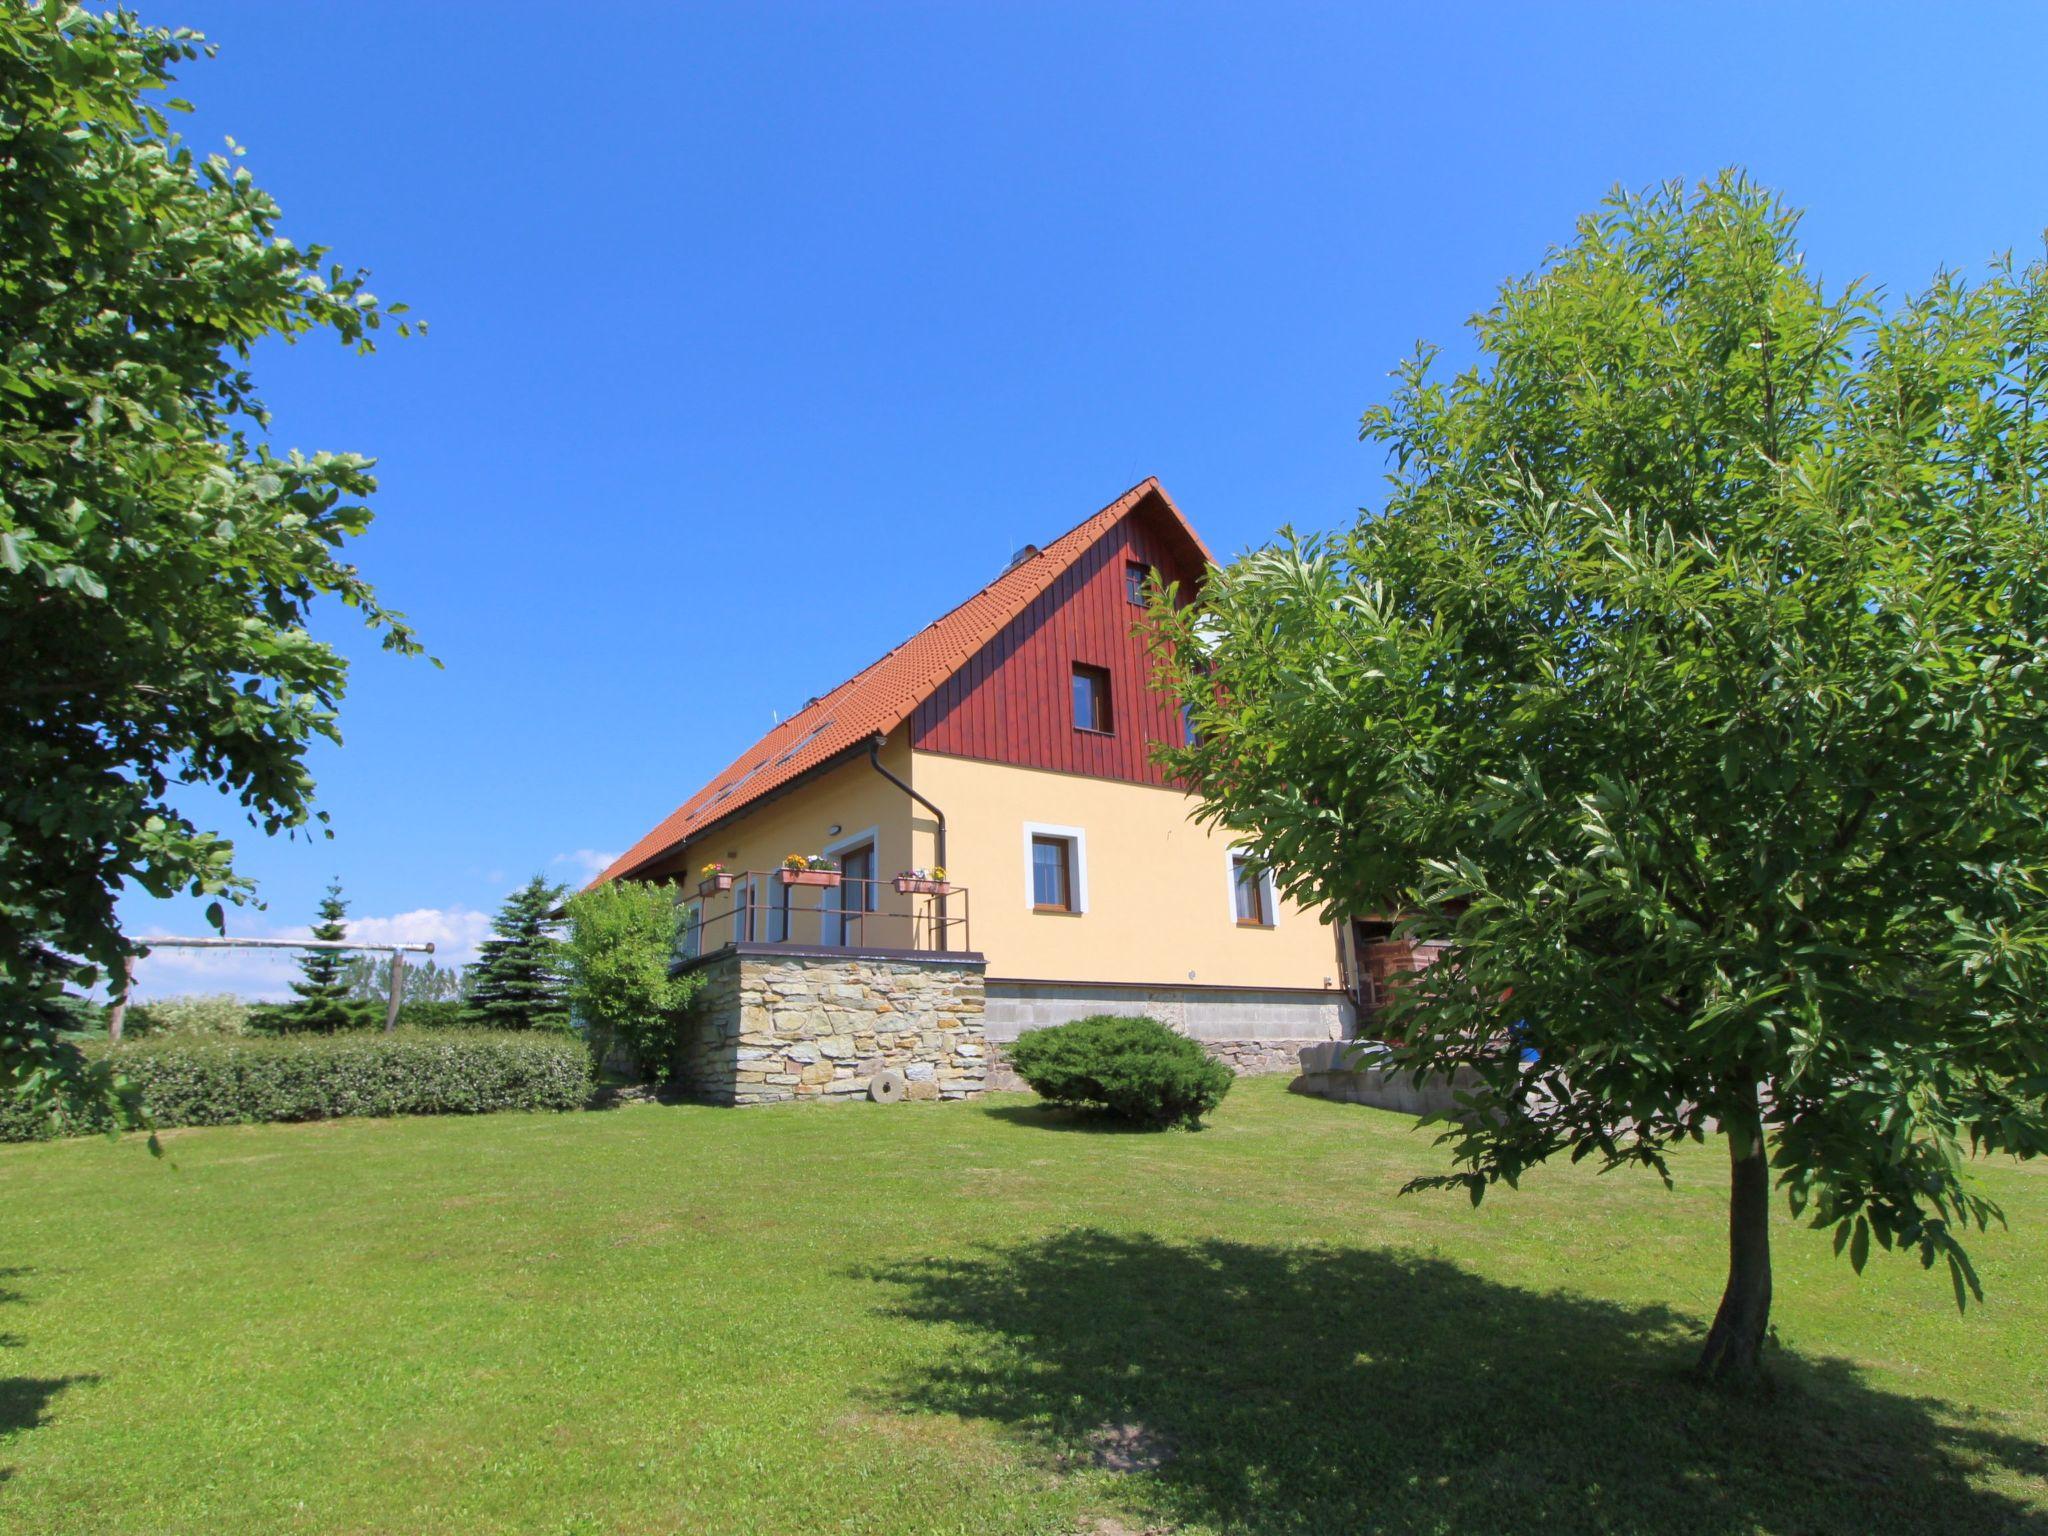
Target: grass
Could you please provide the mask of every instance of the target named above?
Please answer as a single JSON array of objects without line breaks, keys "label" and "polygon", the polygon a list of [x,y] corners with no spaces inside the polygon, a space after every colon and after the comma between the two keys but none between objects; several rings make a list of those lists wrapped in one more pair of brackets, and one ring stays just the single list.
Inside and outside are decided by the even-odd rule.
[{"label": "grass", "polygon": [[1276,1079],[1241,1082],[1205,1132],[1107,1136],[1022,1103],[728,1110],[643,1106],[596,1114],[372,1121],[173,1132],[160,1163],[134,1145],[91,1141],[0,1149],[0,1530],[10,1533],[315,1531],[1283,1533],[1389,1531],[2048,1531],[2048,1167],[1984,1167],[2014,1226],[1977,1242],[1988,1302],[1959,1319],[1943,1276],[1882,1257],[1860,1281],[1816,1233],[1780,1227],[1775,1397],[1727,1400],[1683,1380],[1724,1264],[1719,1149],[1685,1156],[1676,1194],[1643,1177],[1549,1169],[1473,1211],[1461,1198],[1394,1194],[1437,1155],[1401,1116],[1288,1096]]}]

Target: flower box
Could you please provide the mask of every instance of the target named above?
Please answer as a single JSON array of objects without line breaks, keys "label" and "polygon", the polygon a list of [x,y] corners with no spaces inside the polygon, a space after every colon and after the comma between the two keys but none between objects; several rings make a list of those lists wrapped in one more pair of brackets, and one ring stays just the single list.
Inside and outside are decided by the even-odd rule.
[{"label": "flower box", "polygon": [[898,876],[894,880],[895,891],[899,894],[924,894],[943,897],[953,893],[951,882],[935,879]]},{"label": "flower box", "polygon": [[700,881],[699,888],[700,895],[705,896],[718,892],[730,891],[733,887],[735,877],[730,873],[721,873],[705,877]]},{"label": "flower box", "polygon": [[841,872],[834,870],[801,870],[785,867],[777,871],[779,882],[784,886],[811,886],[835,888],[841,884]]}]

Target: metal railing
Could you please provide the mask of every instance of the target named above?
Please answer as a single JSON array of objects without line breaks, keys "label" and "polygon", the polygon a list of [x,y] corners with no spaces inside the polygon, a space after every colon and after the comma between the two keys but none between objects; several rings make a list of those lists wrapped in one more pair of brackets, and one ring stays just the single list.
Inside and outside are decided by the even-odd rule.
[{"label": "metal railing", "polygon": [[735,943],[782,944],[825,949],[942,952],[971,950],[967,888],[934,882],[904,882],[897,877],[853,878],[821,872],[800,872],[791,880],[783,870],[737,871],[704,884],[685,897],[687,916],[679,958],[690,960]]}]

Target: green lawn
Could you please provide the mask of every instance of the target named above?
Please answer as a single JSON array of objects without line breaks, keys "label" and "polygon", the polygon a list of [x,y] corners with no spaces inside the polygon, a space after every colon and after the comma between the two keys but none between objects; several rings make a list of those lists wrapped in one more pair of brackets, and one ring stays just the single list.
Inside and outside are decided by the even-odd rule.
[{"label": "green lawn", "polygon": [[[1722,1265],[1719,1149],[1684,1158],[1675,1195],[1643,1176],[1549,1170],[1473,1212],[1461,1197],[1394,1193],[1436,1154],[1403,1117],[1290,1096],[1272,1079],[1241,1083],[1203,1133],[1101,1134],[1020,1103],[717,1110],[644,1106],[594,1114],[334,1123],[171,1133],[165,1160],[98,1140],[0,1150],[0,1532],[818,1532],[1899,1531],[2048,1532],[2048,1167],[1983,1169],[2015,1223],[1976,1249],[1989,1300],[1959,1319],[1944,1276],[1883,1258],[1859,1281],[1816,1233],[1779,1231],[1777,1397],[1765,1403],[1705,1396],[1682,1378]],[[1134,1471],[1098,1466],[1104,1430],[1137,1453]]]}]

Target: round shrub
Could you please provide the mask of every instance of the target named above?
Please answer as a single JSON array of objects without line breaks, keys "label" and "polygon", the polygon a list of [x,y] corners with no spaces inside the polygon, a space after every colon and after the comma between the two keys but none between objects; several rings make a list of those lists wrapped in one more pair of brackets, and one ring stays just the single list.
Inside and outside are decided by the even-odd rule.
[{"label": "round shrub", "polygon": [[1047,1102],[1096,1109],[1135,1124],[1194,1126],[1221,1102],[1234,1074],[1195,1042],[1152,1018],[1098,1014],[1058,1026],[1026,1031],[1007,1049],[1015,1071]]}]

